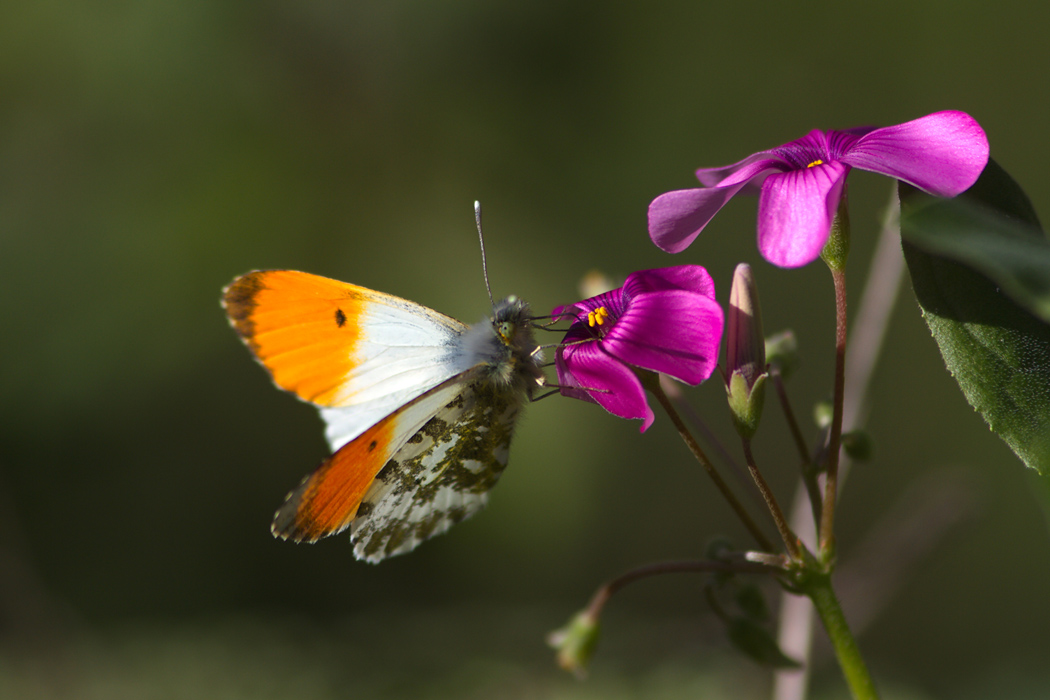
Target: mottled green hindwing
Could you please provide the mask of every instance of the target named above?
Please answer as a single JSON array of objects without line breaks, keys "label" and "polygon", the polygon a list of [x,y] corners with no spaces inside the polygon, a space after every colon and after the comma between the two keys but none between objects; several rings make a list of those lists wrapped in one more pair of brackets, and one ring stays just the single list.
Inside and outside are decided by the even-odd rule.
[{"label": "mottled green hindwing", "polygon": [[516,418],[527,397],[510,388],[483,381],[465,384],[463,390],[409,439],[380,472],[364,497],[351,527],[356,557],[373,562],[409,551],[424,540],[441,533],[485,506],[488,491],[495,485],[507,464],[510,442]]}]

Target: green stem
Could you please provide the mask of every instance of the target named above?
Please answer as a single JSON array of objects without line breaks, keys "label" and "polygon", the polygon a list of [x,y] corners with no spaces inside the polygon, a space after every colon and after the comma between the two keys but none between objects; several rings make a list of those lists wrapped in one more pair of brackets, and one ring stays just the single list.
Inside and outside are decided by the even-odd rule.
[{"label": "green stem", "polygon": [[841,607],[831,585],[830,575],[822,574],[813,577],[802,587],[802,591],[811,599],[826,630],[851,693],[855,700],[878,700],[878,694],[855,640],[849,628]]},{"label": "green stem", "polygon": [[824,500],[819,527],[819,550],[822,562],[831,563],[835,556],[834,518],[838,487],[838,474],[845,390],[845,360],[847,333],[847,312],[845,267],[850,245],[850,223],[846,190],[844,190],[829,233],[829,238],[821,255],[831,271],[834,285],[836,312],[836,334],[833,415],[828,438],[827,462]]},{"label": "green stem", "polygon": [[768,509],[774,520],[789,555],[796,561],[801,560],[801,544],[799,538],[792,531],[772,491],[759,470],[751,448],[750,440],[742,437],[742,445],[749,471],[765,502]]},{"label": "green stem", "polygon": [[828,441],[827,464],[824,500],[819,532],[821,557],[826,562],[832,560],[835,555],[834,521],[838,487],[838,473],[845,389],[845,357],[847,334],[847,315],[845,270],[832,270],[836,303],[836,340],[833,412]]},{"label": "green stem", "polygon": [[793,436],[802,461],[800,468],[801,478],[808,494],[813,517],[814,527],[818,526],[821,520],[822,504],[822,498],[816,476],[816,471],[813,465],[810,451],[802,434],[786,391],[783,378],[779,370],[774,368],[770,373],[776,391],[784,414]]}]

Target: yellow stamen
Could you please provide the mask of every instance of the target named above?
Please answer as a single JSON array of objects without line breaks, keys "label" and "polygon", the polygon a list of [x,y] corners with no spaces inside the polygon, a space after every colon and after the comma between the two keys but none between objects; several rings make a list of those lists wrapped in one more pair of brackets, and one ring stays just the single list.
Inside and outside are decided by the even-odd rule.
[{"label": "yellow stamen", "polygon": [[809,168],[820,165],[824,164],[824,160],[818,159],[809,163],[806,167]]},{"label": "yellow stamen", "polygon": [[590,327],[603,325],[609,314],[606,308],[602,306],[588,313],[588,323]]}]

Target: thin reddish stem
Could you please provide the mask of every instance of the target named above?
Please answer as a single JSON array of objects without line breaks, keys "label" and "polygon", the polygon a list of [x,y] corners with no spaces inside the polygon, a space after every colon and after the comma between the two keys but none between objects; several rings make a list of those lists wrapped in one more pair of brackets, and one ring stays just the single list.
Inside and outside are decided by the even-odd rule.
[{"label": "thin reddish stem", "polygon": [[830,561],[834,556],[835,549],[834,522],[838,485],[838,473],[842,428],[843,409],[845,392],[845,358],[847,334],[847,311],[845,270],[832,270],[836,304],[836,337],[833,412],[828,441],[827,461],[825,491],[820,530],[820,551],[824,561]]},{"label": "thin reddish stem", "polygon": [[597,620],[608,600],[618,591],[631,583],[644,578],[671,573],[710,573],[715,572],[760,574],[781,573],[783,569],[768,564],[745,562],[738,563],[715,561],[667,561],[642,566],[628,571],[605,584],[596,591],[586,609],[587,613]]}]

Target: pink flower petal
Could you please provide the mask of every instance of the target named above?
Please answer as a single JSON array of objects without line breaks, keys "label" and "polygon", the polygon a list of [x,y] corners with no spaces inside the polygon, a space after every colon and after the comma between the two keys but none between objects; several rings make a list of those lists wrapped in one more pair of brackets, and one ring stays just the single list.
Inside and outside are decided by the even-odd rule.
[{"label": "pink flower petal", "polygon": [[980,125],[970,115],[957,111],[943,111],[898,125],[873,130],[861,138],[840,159],[848,165],[897,178],[938,196],[955,196],[969,188],[976,180],[987,164],[989,153],[987,137]]},{"label": "pink flower petal", "polygon": [[839,162],[831,162],[803,169],[770,175],[764,182],[759,200],[758,217],[758,247],[768,261],[780,267],[791,268],[808,264],[818,257],[828,238],[831,224],[839,203],[849,167]]},{"label": "pink flower petal", "polygon": [[747,182],[742,182],[728,187],[701,188],[673,191],[659,196],[650,204],[648,212],[648,226],[651,239],[660,248],[669,253],[678,253],[688,247],[725,203],[737,193]]},{"label": "pink flower petal", "polygon": [[630,368],[604,352],[596,341],[566,346],[559,350],[557,359],[559,383],[564,387],[560,393],[593,401],[615,415],[627,419],[641,419],[643,432],[653,423],[654,415],[647,403],[645,393],[638,378]]},{"label": "pink flower petal", "polygon": [[678,289],[692,291],[714,299],[715,297],[714,282],[707,270],[700,265],[681,265],[672,267],[646,270],[635,272],[628,276],[622,289],[623,296],[630,298],[641,292]]},{"label": "pink flower petal", "polygon": [[771,170],[786,170],[790,166],[779,155],[771,151],[762,151],[754,154],[732,165],[713,168],[700,168],[695,173],[697,178],[705,187],[728,186],[747,183],[757,176]]},{"label": "pink flower petal", "polygon": [[709,377],[717,365],[724,320],[722,309],[716,301],[707,296],[690,291],[672,290],[642,292],[630,299],[628,310],[616,323],[602,340],[602,346],[609,354],[631,365],[664,373],[692,385],[698,384]]}]

